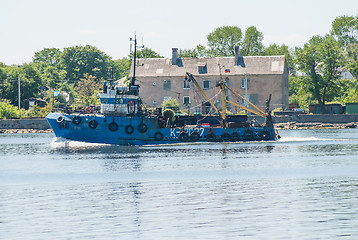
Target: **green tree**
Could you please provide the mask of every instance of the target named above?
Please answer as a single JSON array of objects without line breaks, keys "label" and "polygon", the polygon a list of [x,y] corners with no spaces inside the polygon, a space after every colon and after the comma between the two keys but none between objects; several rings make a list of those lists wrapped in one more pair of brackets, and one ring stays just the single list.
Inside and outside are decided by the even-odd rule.
[{"label": "green tree", "polygon": [[31,97],[40,97],[42,89],[43,83],[40,73],[34,63],[29,63],[31,64],[26,64],[20,67],[16,66],[6,66],[1,67],[3,73],[2,73],[5,78],[1,80],[0,88],[1,98],[10,100],[11,104],[18,105],[18,80],[20,76],[20,92],[21,100],[27,99]]},{"label": "green tree", "polygon": [[252,26],[248,28],[247,27],[245,34],[245,35],[242,46],[241,53],[242,56],[251,56],[262,55],[264,51],[264,47],[262,43],[263,39],[263,34],[256,29],[256,27]]},{"label": "green tree", "polygon": [[356,79],[341,79],[338,84],[339,86],[338,91],[339,89],[339,91],[334,101],[339,102],[345,103],[358,102],[358,80]]},{"label": "green tree", "polygon": [[235,46],[241,46],[242,38],[242,32],[240,28],[235,26],[222,26],[224,27],[219,27],[214,30],[213,32],[208,34],[207,38],[210,54],[213,56],[234,56],[235,54]]},{"label": "green tree", "polygon": [[297,63],[300,70],[304,73],[306,73],[306,77],[304,79],[306,88],[312,95],[312,100],[316,100],[320,105],[324,105],[327,100],[332,100],[337,95],[338,87],[337,83],[340,77],[339,72],[337,71],[342,55],[342,51],[339,47],[338,43],[330,36],[322,37],[316,36],[311,38],[307,44],[306,43],[302,49],[296,49],[297,55]]},{"label": "green tree", "polygon": [[352,43],[348,45],[347,45],[344,52],[344,57],[345,69],[347,69],[354,77],[354,78],[358,79],[358,43]]},{"label": "green tree", "polygon": [[285,55],[286,61],[289,69],[294,70],[295,66],[295,62],[293,54],[293,50],[288,47],[287,45],[283,44],[280,46],[276,44],[272,44],[265,48],[264,51],[264,55],[266,56],[270,56]]},{"label": "green tree", "polygon": [[306,111],[308,110],[310,101],[312,98],[312,94],[309,90],[307,86],[306,76],[296,76],[290,75],[289,78],[289,102],[292,103],[297,103],[300,107]]},{"label": "green tree", "polygon": [[99,79],[108,77],[108,70],[111,65],[111,58],[107,55],[95,47],[88,45],[84,47],[80,46],[65,48],[61,57],[61,64],[63,68],[66,72],[66,78],[72,80],[76,82],[87,74],[91,75]]},{"label": "green tree", "polygon": [[41,76],[45,85],[49,88],[54,89],[59,89],[64,83],[68,84],[65,79],[66,79],[66,71],[57,69],[57,68],[53,66],[48,65],[44,67],[43,66]]},{"label": "green tree", "polygon": [[341,47],[344,47],[352,43],[357,43],[358,41],[358,16],[354,17],[355,16],[347,16],[346,15],[335,18],[336,19],[332,22],[331,33],[339,43]]},{"label": "green tree", "polygon": [[5,98],[6,93],[6,89],[9,87],[7,86],[9,83],[7,73],[7,66],[5,64],[1,63],[0,64],[0,99]]},{"label": "green tree", "polygon": [[38,52],[35,52],[33,59],[33,62],[36,63],[44,63],[51,66],[56,66],[57,68],[60,62],[61,56],[62,53],[60,49],[54,48],[44,48],[44,49]]},{"label": "green tree", "polygon": [[128,58],[124,57],[124,58],[116,60],[114,60],[112,64],[113,68],[114,79],[120,79],[124,77],[128,77],[131,65],[131,60]]},{"label": "green tree", "polygon": [[[144,48],[140,50],[137,50],[136,53],[136,58],[162,58],[164,57],[160,55],[151,49],[149,48]],[[130,59],[132,59],[132,55],[130,55]]]},{"label": "green tree", "polygon": [[18,118],[19,116],[19,112],[18,108],[12,105],[9,100],[5,99],[0,99],[0,119],[7,119]]},{"label": "green tree", "polygon": [[164,108],[163,115],[166,120],[168,119],[172,122],[174,122],[175,118],[175,112],[179,112],[179,104],[177,100],[177,99],[169,97],[168,99],[164,100],[163,99],[162,106]]},{"label": "green tree", "polygon": [[188,58],[197,58],[208,57],[209,55],[209,53],[208,48],[207,50],[205,46],[198,44],[195,48],[191,49],[179,49],[178,56],[183,58],[187,57]]},{"label": "green tree", "polygon": [[42,88],[40,87],[44,86],[44,84],[39,71],[34,63],[29,63],[31,64],[26,64],[21,67],[22,76],[21,77],[21,99],[27,99],[31,97],[41,97]]},{"label": "green tree", "polygon": [[164,100],[163,99],[162,106],[164,108],[177,108],[179,107],[179,103],[178,103],[177,99],[169,97],[170,98],[168,98]]},{"label": "green tree", "polygon": [[82,103],[86,106],[93,104],[98,105],[99,101],[97,95],[99,93],[100,83],[97,82],[96,77],[93,76],[85,73],[84,77],[79,80],[74,90],[78,98],[81,99]]},{"label": "green tree", "polygon": [[[48,104],[44,107],[40,107],[37,105],[32,106],[25,112],[25,116],[28,117],[33,117],[42,118],[47,116],[52,110],[52,104]],[[22,116],[24,116],[23,113]]]}]

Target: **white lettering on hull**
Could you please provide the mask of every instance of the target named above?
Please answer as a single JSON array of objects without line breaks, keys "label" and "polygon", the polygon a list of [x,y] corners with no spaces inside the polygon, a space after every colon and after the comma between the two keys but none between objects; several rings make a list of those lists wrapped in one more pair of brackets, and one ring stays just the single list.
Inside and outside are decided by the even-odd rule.
[{"label": "white lettering on hull", "polygon": [[[202,137],[205,130],[204,128],[184,128],[184,132],[185,131],[187,132],[189,136],[194,132],[198,132],[201,137]],[[182,129],[176,128],[171,128],[170,131],[170,137],[178,137],[179,135],[182,131]]]}]

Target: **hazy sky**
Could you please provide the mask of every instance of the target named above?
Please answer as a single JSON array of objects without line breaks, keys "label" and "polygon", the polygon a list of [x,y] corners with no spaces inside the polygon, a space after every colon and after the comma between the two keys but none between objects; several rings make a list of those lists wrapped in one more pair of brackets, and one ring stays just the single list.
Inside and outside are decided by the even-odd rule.
[{"label": "hazy sky", "polygon": [[223,1],[203,0],[180,0],[176,1],[164,0],[22,0],[0,0],[0,62],[10,65],[27,63],[31,61],[34,53],[45,48],[62,48],[80,45],[84,46],[88,44],[95,46],[115,59],[129,56],[129,38],[137,34],[138,42],[166,57],[171,57],[171,47],[177,47],[181,49],[192,48],[199,44],[206,45],[206,36],[217,27],[228,25],[239,26],[244,33],[246,28],[253,25],[264,34],[264,46],[274,43],[301,47],[314,35],[323,35],[329,32],[333,18],[343,15],[358,15],[358,0],[227,0]]}]

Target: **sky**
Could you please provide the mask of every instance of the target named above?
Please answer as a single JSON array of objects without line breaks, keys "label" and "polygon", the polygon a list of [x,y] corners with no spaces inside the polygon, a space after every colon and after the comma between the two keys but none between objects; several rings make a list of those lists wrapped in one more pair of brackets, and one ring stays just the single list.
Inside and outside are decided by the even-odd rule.
[{"label": "sky", "polygon": [[0,61],[8,65],[29,63],[36,52],[40,51],[45,48],[58,48],[62,50],[67,47],[91,45],[96,47],[114,59],[127,57],[130,50],[130,38],[136,36],[140,45],[150,48],[164,57],[171,57],[171,48],[187,49],[194,48],[197,44],[207,45],[206,36],[218,27],[225,26],[237,26],[244,32],[249,26],[255,26],[264,36],[263,42],[265,46],[272,44],[285,44],[291,47],[301,47],[314,35],[324,35],[329,33],[332,21],[337,17],[344,15],[354,16],[358,14],[358,0],[216,0],[181,0],[177,1],[165,0],[54,0],[0,0]]}]

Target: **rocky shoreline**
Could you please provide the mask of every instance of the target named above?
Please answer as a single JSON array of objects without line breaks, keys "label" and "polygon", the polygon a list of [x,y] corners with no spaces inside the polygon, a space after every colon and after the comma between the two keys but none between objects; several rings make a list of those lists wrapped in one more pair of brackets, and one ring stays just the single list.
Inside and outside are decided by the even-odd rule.
[{"label": "rocky shoreline", "polygon": [[24,133],[51,133],[54,131],[51,129],[42,130],[36,129],[0,129],[0,134],[7,134]]},{"label": "rocky shoreline", "polygon": [[334,129],[353,128],[357,128],[358,124],[358,122],[344,123],[322,123],[318,122],[308,123],[288,122],[286,123],[280,123],[274,124],[276,129]]}]

